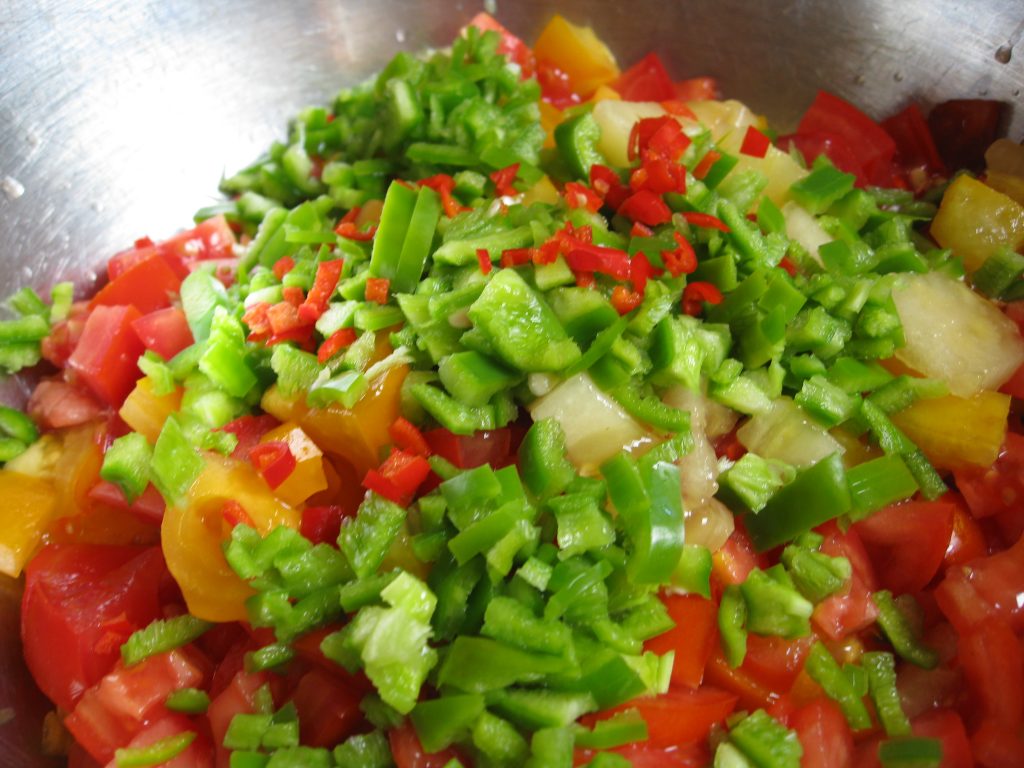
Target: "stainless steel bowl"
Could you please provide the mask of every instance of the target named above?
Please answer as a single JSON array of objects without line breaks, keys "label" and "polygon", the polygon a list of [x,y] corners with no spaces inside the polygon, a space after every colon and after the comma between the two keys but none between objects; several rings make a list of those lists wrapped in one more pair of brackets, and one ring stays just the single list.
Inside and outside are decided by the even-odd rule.
[{"label": "stainless steel bowl", "polygon": [[[219,175],[238,169],[284,132],[287,117],[304,105],[327,101],[339,87],[367,77],[398,50],[446,44],[483,5],[469,1],[247,0],[0,0],[0,295],[30,284],[41,289],[70,276],[85,290],[110,255],[145,234],[163,238],[188,223],[194,210],[215,198]],[[915,99],[927,107],[951,97],[999,99],[1013,105],[1008,133],[1019,140],[1024,132],[1024,111],[1017,107],[1024,89],[1024,9],[1019,0],[845,0],[616,0],[612,2],[500,0],[495,13],[512,30],[530,41],[555,9],[572,20],[591,25],[626,64],[652,49],[663,56],[676,76],[714,75],[727,95],[746,101],[782,129],[792,125],[820,87],[828,89],[883,117]],[[0,768],[50,764],[37,758],[41,704],[18,661],[16,591],[0,583]],[[17,402],[24,394],[15,382],[5,382],[0,397]]]}]

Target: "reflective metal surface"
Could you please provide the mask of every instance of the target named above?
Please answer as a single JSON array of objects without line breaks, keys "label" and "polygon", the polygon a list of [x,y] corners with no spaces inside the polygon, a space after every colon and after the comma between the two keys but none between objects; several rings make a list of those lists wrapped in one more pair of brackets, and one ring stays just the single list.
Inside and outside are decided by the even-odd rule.
[{"label": "reflective metal surface", "polygon": [[[447,44],[460,26],[483,6],[474,2],[265,0],[0,0],[0,295],[29,284],[41,289],[69,274],[85,287],[108,256],[145,234],[162,238],[188,223],[194,210],[214,198],[220,174],[238,169],[284,132],[287,117],[302,106],[328,100],[338,88],[369,75],[397,50]],[[1024,5],[1018,0],[819,0],[616,0],[612,2],[499,0],[497,16],[529,41],[556,8],[576,22],[591,24],[626,64],[652,48],[663,55],[676,76],[715,75],[728,95],[748,102],[782,128],[792,125],[819,88],[827,88],[883,117],[914,99],[927,106],[951,97],[997,98],[1014,104],[1008,133],[1018,141],[1024,133],[1024,111],[1019,107],[1024,86]],[[10,665],[16,657],[16,596],[0,589],[0,768],[26,766],[39,738],[38,720],[21,700],[27,686]],[[9,382],[0,398],[17,399],[16,386]]]}]

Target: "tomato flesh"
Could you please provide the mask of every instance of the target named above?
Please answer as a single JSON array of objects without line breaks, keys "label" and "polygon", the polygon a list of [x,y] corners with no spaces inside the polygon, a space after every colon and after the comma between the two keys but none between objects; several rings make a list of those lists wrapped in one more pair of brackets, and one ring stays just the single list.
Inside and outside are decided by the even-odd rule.
[{"label": "tomato flesh", "polygon": [[140,374],[136,361],[145,349],[130,324],[142,316],[134,306],[97,306],[88,317],[77,345],[68,362],[68,367],[102,402],[115,408],[119,407],[130,392]]}]

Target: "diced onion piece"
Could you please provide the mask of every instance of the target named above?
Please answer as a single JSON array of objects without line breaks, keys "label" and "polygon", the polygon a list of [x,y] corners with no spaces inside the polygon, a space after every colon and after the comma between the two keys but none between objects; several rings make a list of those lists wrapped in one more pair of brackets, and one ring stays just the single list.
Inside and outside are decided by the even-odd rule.
[{"label": "diced onion piece", "polygon": [[786,234],[788,238],[798,243],[806,249],[811,257],[820,264],[821,262],[818,250],[821,245],[830,242],[833,238],[828,235],[815,217],[793,201],[788,201],[781,209],[786,221]]},{"label": "diced onion piece", "polygon": [[1006,195],[967,175],[961,175],[951,183],[944,194],[942,202],[930,228],[930,233],[942,247],[952,249],[954,254],[962,257],[968,272],[976,271],[989,256],[1005,245],[1016,251],[1024,244],[1024,207]]},{"label": "diced onion piece", "polygon": [[1015,324],[989,302],[969,289],[965,284],[937,272],[910,276],[892,293],[903,327],[906,344],[897,351],[897,359],[927,377],[945,380],[951,393],[960,397],[969,397],[983,390],[996,390],[1011,377],[1024,361],[1024,343]]},{"label": "diced onion piece", "polygon": [[623,167],[631,165],[628,155],[629,136],[635,123],[641,119],[663,116],[665,112],[661,105],[653,102],[631,102],[612,100],[602,100],[593,107],[593,115],[600,129],[600,139],[597,147],[612,166]]},{"label": "diced onion piece", "polygon": [[594,468],[624,448],[644,438],[646,434],[643,428],[612,399],[603,393],[584,372],[563,382],[548,394],[534,402],[529,408],[534,422],[548,417],[556,419],[565,434],[568,458],[580,469]]},{"label": "diced onion piece", "polygon": [[734,514],[723,504],[716,499],[712,498],[699,508],[694,510],[686,509],[684,513],[685,541],[689,544],[705,546],[713,553],[719,550],[725,543],[731,535],[735,527]]},{"label": "diced onion piece", "polygon": [[[764,157],[760,158],[741,153],[737,154],[738,162],[731,174],[737,174],[748,169],[760,171],[769,181],[761,194],[778,206],[782,206],[790,200],[790,188],[797,181],[808,175],[808,171],[799,164],[790,154],[770,144]],[[751,203],[751,211],[755,212],[762,195],[760,195]]]},{"label": "diced onion piece", "polygon": [[1011,396],[996,392],[981,392],[968,399],[952,396],[918,401],[892,416],[892,421],[912,439],[937,467],[951,469],[971,465],[988,468],[996,461],[1005,438]]},{"label": "diced onion piece", "polygon": [[774,401],[770,410],[753,416],[737,431],[738,440],[748,450],[765,458],[781,460],[796,467],[807,467],[836,452],[843,453],[845,449],[833,436],[788,398],[783,397]]},{"label": "diced onion piece", "polygon": [[731,154],[738,154],[748,128],[752,126],[763,131],[767,126],[765,119],[755,113],[742,103],[736,100],[705,100],[688,102],[687,106],[695,113],[699,122],[709,129],[720,149]]}]

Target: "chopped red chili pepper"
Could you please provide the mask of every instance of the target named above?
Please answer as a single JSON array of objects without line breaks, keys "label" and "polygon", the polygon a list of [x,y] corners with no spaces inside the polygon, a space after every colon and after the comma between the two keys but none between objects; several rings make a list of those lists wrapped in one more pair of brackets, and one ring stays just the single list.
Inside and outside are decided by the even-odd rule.
[{"label": "chopped red chili pepper", "polygon": [[585,272],[605,274],[617,280],[628,280],[630,275],[630,259],[628,253],[618,249],[584,243],[580,243],[566,254],[566,259],[571,269],[575,272]]},{"label": "chopped red chili pepper", "polygon": [[687,212],[683,213],[684,219],[690,224],[702,228],[710,228],[719,230],[725,233],[732,231],[727,225],[715,216],[709,214],[698,212]]},{"label": "chopped red chili pepper", "polygon": [[689,274],[696,270],[698,262],[696,254],[691,244],[681,233],[675,232],[674,237],[678,247],[672,251],[662,251],[661,256],[666,269],[674,278],[684,274]]},{"label": "chopped red chili pepper", "polygon": [[390,281],[386,278],[368,278],[366,282],[365,291],[365,299],[383,305],[387,304],[389,296]]},{"label": "chopped red chili pepper", "polygon": [[298,308],[303,302],[305,298],[302,288],[298,286],[284,286],[282,289],[282,295],[285,302],[293,307]]},{"label": "chopped red chili pepper", "polygon": [[581,208],[585,208],[589,211],[596,212],[601,208],[603,203],[602,199],[596,192],[585,185],[578,182],[569,182],[565,185],[563,195],[568,206],[572,209]]},{"label": "chopped red chili pepper", "polygon": [[270,489],[276,489],[289,477],[296,467],[296,460],[287,442],[283,441],[268,441],[254,446],[249,452],[249,460],[262,476]]},{"label": "chopped red chili pepper", "polygon": [[394,502],[403,506],[408,505],[414,497],[418,488],[429,475],[431,471],[430,465],[423,456],[394,448],[391,453],[377,470],[369,470],[364,478],[363,485]]},{"label": "chopped red chili pepper", "polygon": [[452,218],[462,211],[469,209],[459,203],[454,197],[452,193],[455,185],[454,180],[450,175],[444,174],[438,174],[419,181],[419,185],[429,187],[435,190],[441,198],[443,210],[447,217]]},{"label": "chopped red chili pepper", "polygon": [[627,151],[629,159],[633,160],[640,156],[649,146],[656,151],[667,156],[675,161],[690,142],[690,138],[683,134],[680,125],[673,117],[667,116],[651,118],[643,118],[635,123],[630,133]]},{"label": "chopped red chili pepper", "polygon": [[299,316],[297,306],[287,301],[283,301],[269,307],[266,312],[272,333],[276,335],[289,332],[301,328],[312,328],[311,324],[305,322]]},{"label": "chopped red chili pepper", "polygon": [[530,263],[533,257],[533,251],[536,249],[528,248],[516,248],[514,249],[507,249],[502,252],[500,263],[503,268],[514,267]]},{"label": "chopped red chili pepper", "polygon": [[722,293],[714,284],[707,282],[694,282],[688,284],[684,289],[682,298],[683,310],[689,315],[697,317],[702,313],[704,302],[714,305],[720,304],[723,299]]},{"label": "chopped red chili pepper", "polygon": [[779,267],[783,269],[792,277],[796,276],[798,270],[795,264],[790,260],[788,256],[785,256],[780,260]]},{"label": "chopped red chili pepper", "polygon": [[334,544],[339,536],[343,519],[348,515],[343,507],[335,505],[328,506],[307,506],[302,512],[299,529],[302,536],[314,544],[323,543]]},{"label": "chopped red chili pepper", "polygon": [[514,196],[519,193],[512,185],[516,178],[520,167],[520,163],[515,163],[491,173],[489,177],[496,186],[496,196]]},{"label": "chopped red chili pepper", "polygon": [[271,331],[271,327],[268,312],[271,306],[268,302],[258,302],[247,309],[242,317],[242,321],[250,330],[250,338],[269,335]]},{"label": "chopped red chili pepper", "polygon": [[430,447],[422,433],[416,426],[403,417],[399,417],[389,426],[388,431],[390,438],[397,447],[407,452],[416,454],[428,458],[431,454]]},{"label": "chopped red chili pepper", "polygon": [[283,279],[284,276],[294,268],[295,264],[294,259],[288,256],[285,256],[278,259],[274,264],[272,268],[272,272],[279,281]]},{"label": "chopped red chili pepper", "polygon": [[593,273],[583,272],[579,272],[575,274],[577,287],[590,288],[594,287],[596,283],[596,279]]},{"label": "chopped red chili pepper", "polygon": [[483,248],[478,248],[476,253],[481,273],[485,275],[489,274],[491,271],[493,266],[488,250]]},{"label": "chopped red chili pepper", "polygon": [[232,530],[237,524],[243,524],[252,527],[256,527],[251,517],[240,503],[232,498],[224,502],[221,513],[223,519]]},{"label": "chopped red chili pepper", "polygon": [[299,317],[308,322],[315,322],[327,309],[329,301],[335,290],[342,271],[343,263],[342,258],[319,262],[313,284],[304,302],[299,308]]},{"label": "chopped red chili pepper", "polygon": [[649,226],[654,226],[668,222],[671,217],[671,212],[667,205],[661,197],[649,190],[644,189],[636,192],[626,199],[618,209],[618,213],[634,221],[638,221]]},{"label": "chopped red chili pepper", "polygon": [[679,117],[684,117],[696,121],[698,116],[683,102],[677,100],[661,101],[661,106],[668,114]]},{"label": "chopped red chili pepper", "polygon": [[363,487],[397,504],[403,505],[403,495],[393,483],[381,475],[377,470],[372,469],[367,471],[362,482]]},{"label": "chopped red chili pepper", "polygon": [[631,291],[621,285],[616,285],[613,289],[610,299],[612,305],[619,315],[625,315],[637,308],[642,303],[642,297],[640,293],[636,291]]},{"label": "chopped red chili pepper", "polygon": [[709,150],[702,158],[692,172],[694,177],[700,180],[704,179],[714,164],[721,158],[721,154],[715,150]]},{"label": "chopped red chili pepper", "polygon": [[634,222],[630,232],[631,237],[651,237],[653,234],[653,230],[640,222]]},{"label": "chopped red chili pepper", "polygon": [[629,188],[623,184],[617,172],[606,166],[598,164],[593,164],[590,171],[590,187],[603,199],[605,204],[616,210],[630,194]]},{"label": "chopped red chili pepper", "polygon": [[376,224],[371,225],[366,231],[360,231],[354,222],[341,222],[334,230],[336,234],[349,240],[366,242],[374,238],[377,228]]},{"label": "chopped red chili pepper", "polygon": [[342,328],[336,331],[321,344],[317,354],[318,360],[322,365],[341,351],[351,345],[357,338],[357,334],[354,328]]},{"label": "chopped red chili pepper", "polygon": [[741,146],[740,153],[759,158],[764,158],[771,144],[771,140],[763,133],[751,125],[748,128]]},{"label": "chopped red chili pepper", "polygon": [[[632,258],[630,262],[630,280],[635,291],[642,295],[644,294],[648,280],[656,271],[647,257],[643,252],[638,252]],[[659,274],[662,270],[656,270]]]}]

